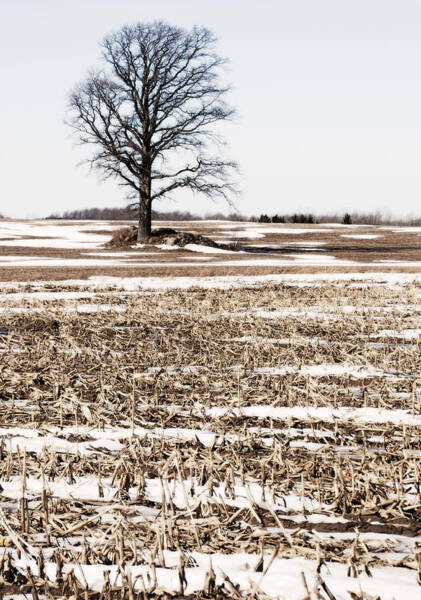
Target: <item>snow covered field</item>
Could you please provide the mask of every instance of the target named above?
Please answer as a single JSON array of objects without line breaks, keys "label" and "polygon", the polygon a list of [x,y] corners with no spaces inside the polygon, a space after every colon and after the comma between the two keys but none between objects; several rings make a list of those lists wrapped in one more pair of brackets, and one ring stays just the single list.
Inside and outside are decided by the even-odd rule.
[{"label": "snow covered field", "polygon": [[[219,249],[200,244],[188,244],[184,247],[158,243],[111,250],[104,246],[115,231],[127,226],[129,222],[70,221],[50,220],[18,221],[0,220],[0,281],[28,280],[32,281],[40,279],[42,272],[49,280],[86,279],[95,276],[111,276],[124,274],[128,276],[152,277],[157,274],[162,277],[183,276],[191,272],[195,276],[245,275],[289,272],[302,273],[329,271],[333,272],[420,271],[421,261],[421,238],[418,228],[394,228],[390,227],[331,224],[310,225],[274,224],[210,221],[186,222],[157,222],[154,227],[169,227],[206,236],[223,245]],[[238,250],[224,249],[223,244],[236,243]]]},{"label": "snow covered field", "polygon": [[[300,600],[416,600],[421,596],[421,386],[420,331],[421,293],[420,272],[385,271],[351,272],[264,273],[198,276],[195,270],[182,277],[119,276],[116,272],[51,281],[46,270],[33,282],[9,278],[0,285],[0,573],[3,598],[137,598],[167,594],[179,598],[240,598]],[[90,253],[70,260],[126,261],[124,251],[103,259],[93,224],[56,226],[67,231],[66,237],[47,223],[58,252],[86,249]],[[262,231],[254,224],[222,224],[220,231],[246,232],[251,239]],[[350,243],[380,244],[389,231],[356,235]],[[0,243],[16,242],[16,230],[3,228]],[[232,262],[232,253],[203,254],[216,264],[224,257]],[[302,248],[324,243],[303,232]],[[164,251],[192,264],[188,251]],[[332,233],[347,235],[341,227],[316,227]],[[138,253],[161,251],[141,249],[126,260],[139,261]],[[19,235],[29,235],[23,224]]]}]

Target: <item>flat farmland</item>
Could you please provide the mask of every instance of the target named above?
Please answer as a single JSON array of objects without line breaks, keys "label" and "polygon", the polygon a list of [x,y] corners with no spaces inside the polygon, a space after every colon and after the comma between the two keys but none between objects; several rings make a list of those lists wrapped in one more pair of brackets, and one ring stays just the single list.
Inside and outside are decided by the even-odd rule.
[{"label": "flat farmland", "polygon": [[203,234],[220,242],[238,242],[238,252],[199,246],[181,248],[149,246],[108,250],[102,246],[123,223],[102,222],[0,221],[0,593],[6,598],[142,599],[147,597],[365,600],[419,599],[421,592],[421,380],[420,376],[421,292],[421,232],[417,228],[205,222],[160,224]]},{"label": "flat farmland", "polygon": [[198,233],[210,238],[222,245],[234,242],[238,243],[238,251],[214,249],[197,245],[189,245],[185,247],[142,245],[120,249],[105,249],[104,245],[111,237],[114,231],[129,226],[130,222],[68,221],[0,221],[0,281],[26,281],[80,279],[86,280],[93,277],[186,277],[267,275],[287,273],[338,272],[360,273],[381,272],[421,272],[421,227],[344,226],[336,224],[312,225],[284,225],[211,221],[185,222],[156,222],[156,226]]}]

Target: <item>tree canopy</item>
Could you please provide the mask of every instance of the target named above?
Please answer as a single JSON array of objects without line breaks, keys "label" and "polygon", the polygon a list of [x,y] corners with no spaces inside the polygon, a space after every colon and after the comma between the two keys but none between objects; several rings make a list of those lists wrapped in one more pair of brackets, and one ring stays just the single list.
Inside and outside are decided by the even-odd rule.
[{"label": "tree canopy", "polygon": [[233,117],[234,109],[225,100],[230,87],[222,83],[221,78],[226,61],[215,52],[215,37],[207,28],[195,27],[189,31],[160,22],[149,24],[140,23],[126,27],[106,37],[103,42],[103,68],[91,71],[85,81],[76,86],[69,98],[69,122],[81,143],[94,146],[88,162],[102,173],[104,178],[116,178],[120,184],[128,188],[128,196],[135,201],[139,218],[139,240],[151,234],[151,202],[166,197],[177,189],[185,188],[209,197],[221,197],[230,202],[235,191],[233,175],[237,166],[234,162],[222,158],[219,146],[223,142],[214,125]]}]

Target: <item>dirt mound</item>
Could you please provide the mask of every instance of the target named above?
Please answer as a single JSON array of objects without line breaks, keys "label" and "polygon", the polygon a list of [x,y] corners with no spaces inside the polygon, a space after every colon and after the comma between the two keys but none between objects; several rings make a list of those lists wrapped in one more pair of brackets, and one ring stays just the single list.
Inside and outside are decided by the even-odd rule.
[{"label": "dirt mound", "polygon": [[[207,237],[189,232],[182,232],[169,228],[160,228],[153,231],[151,236],[141,242],[144,244],[176,246],[183,247],[189,244],[196,244],[221,249],[225,249],[234,250],[239,248],[236,244],[220,244]],[[104,245],[108,248],[116,248],[129,247],[137,244],[137,227],[132,226],[124,229],[117,230],[110,241]]]},{"label": "dirt mound", "polygon": [[124,228],[115,231],[112,236],[111,240],[105,243],[105,247],[110,248],[115,248],[128,247],[137,243],[137,229],[134,225],[130,227]]}]

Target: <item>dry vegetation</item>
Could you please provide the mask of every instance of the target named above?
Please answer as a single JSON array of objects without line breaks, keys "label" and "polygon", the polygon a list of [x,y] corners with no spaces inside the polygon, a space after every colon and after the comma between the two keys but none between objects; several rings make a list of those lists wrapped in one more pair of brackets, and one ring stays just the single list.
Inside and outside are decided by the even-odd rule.
[{"label": "dry vegetation", "polygon": [[[0,281],[33,281],[42,280],[61,281],[69,279],[85,280],[95,276],[141,277],[195,276],[200,277],[294,273],[333,272],[419,272],[421,263],[421,236],[419,228],[351,227],[334,227],[327,225],[290,224],[282,225],[249,223],[185,222],[162,222],[158,224],[179,231],[177,244],[170,246],[157,239],[158,245],[149,244],[145,247],[105,248],[115,230],[124,229],[130,222],[60,221],[5,221],[0,228]],[[213,253],[202,253],[179,247],[193,243],[219,245]],[[221,253],[221,247],[228,249],[241,252]]]},{"label": "dry vegetation", "polygon": [[[78,299],[63,298],[54,291],[41,301],[42,286],[33,294],[3,295],[0,317],[0,393],[2,412],[0,435],[0,567],[0,596],[15,598],[22,593],[33,598],[114,599],[160,596],[210,598],[273,597],[273,578],[278,574],[277,597],[316,600],[390,598],[382,581],[382,567],[392,567],[399,578],[408,573],[415,589],[421,581],[420,403],[421,399],[419,328],[421,288],[416,284],[396,287],[322,284],[303,287],[282,285],[240,290],[197,290],[131,294],[83,291]],[[294,590],[284,586],[285,559],[311,561],[299,567]],[[344,593],[331,573],[343,564]]]}]

